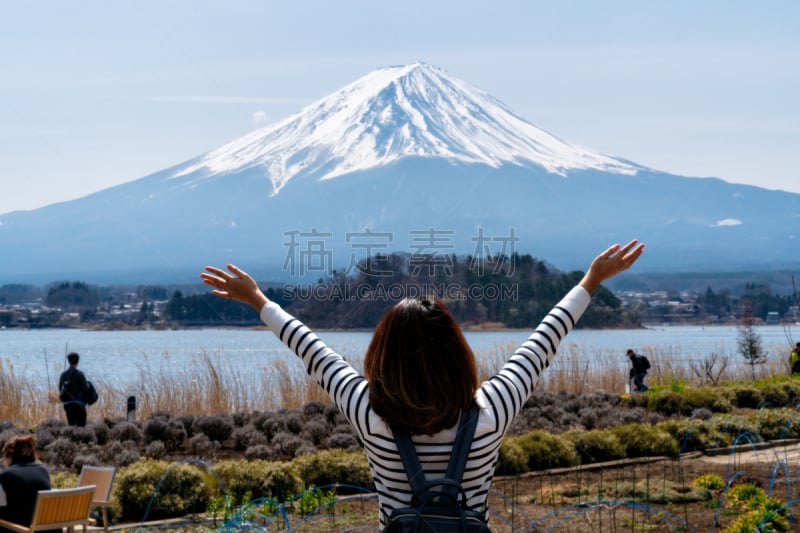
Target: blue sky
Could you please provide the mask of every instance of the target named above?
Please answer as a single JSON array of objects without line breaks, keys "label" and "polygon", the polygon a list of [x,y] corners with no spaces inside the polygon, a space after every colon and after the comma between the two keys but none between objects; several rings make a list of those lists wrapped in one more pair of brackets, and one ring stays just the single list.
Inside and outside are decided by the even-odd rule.
[{"label": "blue sky", "polygon": [[715,176],[733,182],[800,192],[800,1],[658,1],[654,0],[552,1],[291,1],[12,1],[0,0],[0,201],[0,213],[73,199],[177,164],[296,111],[378,67],[420,61],[431,63],[493,95],[526,119],[566,140],[661,170],[691,176]]}]

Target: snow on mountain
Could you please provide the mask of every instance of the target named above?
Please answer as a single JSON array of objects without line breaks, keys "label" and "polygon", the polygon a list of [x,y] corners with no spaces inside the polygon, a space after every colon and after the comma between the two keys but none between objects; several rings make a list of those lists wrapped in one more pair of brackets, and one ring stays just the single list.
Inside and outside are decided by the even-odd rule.
[{"label": "snow on mountain", "polygon": [[382,68],[370,73],[286,119],[233,141],[200,157],[175,173],[176,178],[196,174],[198,179],[260,167],[271,182],[274,195],[293,177],[305,175],[323,180],[387,165],[405,157],[441,158],[456,162],[484,164],[496,168],[504,164],[541,166],[548,172],[561,175],[573,170],[597,170],[619,174],[634,175],[642,167],[593,151],[569,144],[519,117],[495,98],[448,74],[442,69],[423,63]]},{"label": "snow on mountain", "polygon": [[[500,243],[515,242],[514,252],[533,255],[565,270],[583,269],[594,254],[612,242],[635,237],[649,244],[646,256],[637,265],[638,270],[676,271],[747,270],[796,268],[800,194],[727,183],[719,179],[675,176],[567,143],[520,118],[496,99],[428,64],[416,64],[378,69],[290,117],[195,158],[141,178],[71,201],[0,216],[0,283],[77,279],[104,283],[195,280],[199,266],[232,262],[261,270],[264,279],[293,279],[309,274],[315,280],[356,261],[368,252],[441,253],[477,256],[482,253],[501,253]],[[316,249],[325,261],[303,265]],[[386,241],[371,241],[377,234]]]}]

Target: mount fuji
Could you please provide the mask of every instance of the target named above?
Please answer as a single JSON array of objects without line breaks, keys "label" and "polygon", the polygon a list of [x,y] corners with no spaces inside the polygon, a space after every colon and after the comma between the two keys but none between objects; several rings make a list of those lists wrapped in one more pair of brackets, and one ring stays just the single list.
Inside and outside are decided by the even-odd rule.
[{"label": "mount fuji", "polygon": [[651,271],[722,271],[797,268],[799,264],[800,194],[727,183],[719,179],[676,176],[566,142],[526,121],[493,97],[431,65],[416,63],[378,69],[285,119],[190,160],[142,178],[68,202],[0,215],[0,283],[77,279],[97,283],[195,282],[197,273],[205,264],[238,263],[262,279],[321,278],[376,253],[484,255],[515,252],[531,254],[562,270],[584,269],[595,254],[611,243],[636,237],[648,244],[648,251],[636,267]]}]

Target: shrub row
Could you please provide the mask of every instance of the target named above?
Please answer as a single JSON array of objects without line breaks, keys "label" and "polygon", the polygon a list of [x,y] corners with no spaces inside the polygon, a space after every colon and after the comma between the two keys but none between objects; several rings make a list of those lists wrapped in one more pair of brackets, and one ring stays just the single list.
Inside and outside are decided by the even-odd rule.
[{"label": "shrub row", "polygon": [[115,479],[113,498],[117,505],[114,514],[124,521],[170,518],[205,511],[212,497],[224,493],[239,502],[267,498],[282,503],[312,487],[333,484],[347,484],[375,490],[364,453],[331,450],[287,461],[245,460],[224,460],[212,465],[194,460],[177,463],[145,459],[121,469]]},{"label": "shrub row", "polygon": [[512,475],[535,470],[557,468],[627,458],[654,456],[676,456],[681,453],[735,445],[743,445],[764,440],[774,440],[800,437],[800,412],[786,408],[761,410],[746,416],[732,415],[719,415],[715,417],[697,417],[690,419],[669,419],[653,424],[630,423],[607,429],[583,431],[573,430],[560,434],[553,434],[538,429],[522,435],[506,438],[502,444],[500,456],[496,470],[496,475]]},{"label": "shrub row", "polygon": [[539,429],[554,433],[558,433],[574,429],[583,429],[588,430],[609,428],[628,423],[654,423],[664,419],[664,414],[648,411],[646,403],[639,405],[634,402],[626,401],[618,395],[599,391],[588,394],[568,393],[553,394],[536,391],[529,399],[520,413],[514,420],[508,435],[522,435],[534,429]]},{"label": "shrub row", "polygon": [[[333,405],[312,401],[299,410],[284,410],[273,413],[254,412],[250,413],[203,415],[182,414],[174,416],[166,412],[157,412],[144,421],[112,420],[108,419],[81,427],[68,426],[64,420],[57,418],[44,420],[34,430],[42,460],[52,466],[78,472],[83,464],[106,464],[121,467],[136,462],[142,457],[165,460],[171,456],[191,455],[200,459],[214,461],[223,446],[242,453],[246,458],[280,461],[323,450],[338,449],[353,451],[361,449],[353,429]],[[0,425],[0,446],[13,434],[30,432],[27,428],[19,428],[3,421]]]},{"label": "shrub row", "polygon": [[530,471],[565,467],[634,457],[651,456],[674,456],[678,454],[679,447],[675,438],[658,425],[631,423],[608,429],[583,431],[573,430],[560,435],[550,434],[537,429],[524,435],[506,438],[502,444],[498,464],[495,471],[496,475],[514,475]]},{"label": "shrub row", "polygon": [[[46,419],[35,430],[42,460],[55,468],[78,472],[83,464],[104,464],[122,467],[137,462],[140,458],[167,459],[189,455],[208,461],[215,461],[223,445],[249,459],[284,461],[323,450],[338,449],[357,451],[360,446],[351,427],[332,405],[312,401],[302,409],[277,412],[224,415],[202,415],[158,413],[143,421],[106,420],[83,427],[70,427],[61,419]],[[552,434],[569,433],[580,462],[618,457],[618,448],[606,434],[593,432],[632,424],[661,425],[677,440],[679,450],[685,451],[730,445],[741,434],[759,435],[746,438],[768,440],[797,436],[797,423],[785,409],[762,409],[746,418],[729,414],[733,407],[779,403],[793,397],[800,386],[796,380],[703,389],[663,390],[634,395],[627,401],[619,396],[598,392],[589,395],[534,393],[508,432],[510,437],[526,435],[533,428]],[[536,460],[542,465],[571,464],[577,459],[568,450],[551,460],[547,451],[525,468],[536,468]],[[0,446],[10,435],[29,431],[7,422],[0,425]],[[509,442],[504,448],[511,458],[538,444],[528,438],[521,451]],[[691,420],[671,419],[667,416],[690,416]],[[718,413],[713,424],[706,423],[714,414]]]},{"label": "shrub row", "polygon": [[693,388],[686,387],[679,390],[655,390],[647,395],[634,395],[630,404],[635,405],[645,399],[648,410],[668,416],[691,416],[695,410],[702,408],[718,413],[729,413],[734,408],[744,409],[777,408],[795,406],[800,400],[800,380],[783,378],[778,378],[769,381],[713,387]]},{"label": "shrub row", "polygon": [[[214,461],[224,444],[248,458],[281,461],[327,449],[359,450],[360,446],[353,430],[333,405],[311,401],[301,409],[270,412],[200,415],[157,412],[144,421],[106,420],[81,428],[68,426],[61,418],[45,419],[35,430],[43,460],[51,465],[78,471],[82,465],[94,462],[124,466],[145,458],[166,459],[177,454],[189,454],[205,460]],[[768,381],[698,389],[671,385],[669,390],[653,386],[649,394],[636,394],[626,400],[618,395],[598,392],[588,394],[534,393],[512,424],[508,436],[521,436],[534,429],[557,433],[579,430],[601,430],[633,423],[656,424],[674,416],[705,420],[714,413],[727,414],[735,408],[782,407],[796,404],[800,398],[800,380],[774,378]],[[27,431],[8,422],[0,422],[0,446],[10,434]],[[754,428],[761,436],[783,433],[782,428]],[[702,431],[689,437],[689,441],[702,439]],[[721,440],[712,434],[704,440]]]}]

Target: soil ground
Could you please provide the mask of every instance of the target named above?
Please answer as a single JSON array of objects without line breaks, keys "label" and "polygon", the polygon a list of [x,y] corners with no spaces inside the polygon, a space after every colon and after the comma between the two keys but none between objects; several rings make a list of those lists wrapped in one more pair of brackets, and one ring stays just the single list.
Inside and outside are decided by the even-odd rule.
[{"label": "soil ground", "polygon": [[[725,505],[719,510],[716,504],[723,496],[721,491],[713,493],[711,498],[703,501],[681,501],[681,494],[688,500],[693,496],[692,483],[700,474],[716,473],[725,481],[755,481],[769,494],[784,503],[800,498],[800,444],[792,443],[783,446],[732,453],[728,450],[720,450],[716,455],[686,454],[679,459],[657,458],[623,461],[588,466],[584,468],[532,473],[511,479],[497,478],[493,485],[494,489],[515,494],[516,514],[525,515],[522,520],[514,519],[513,525],[494,522],[492,530],[513,532],[522,531],[583,532],[608,531],[693,531],[702,532],[721,531],[744,513]],[[800,531],[800,525],[795,521],[789,530]],[[795,504],[791,510],[800,515],[800,506]],[[776,466],[785,465],[775,476]],[[749,448],[741,445],[739,450]]]}]

